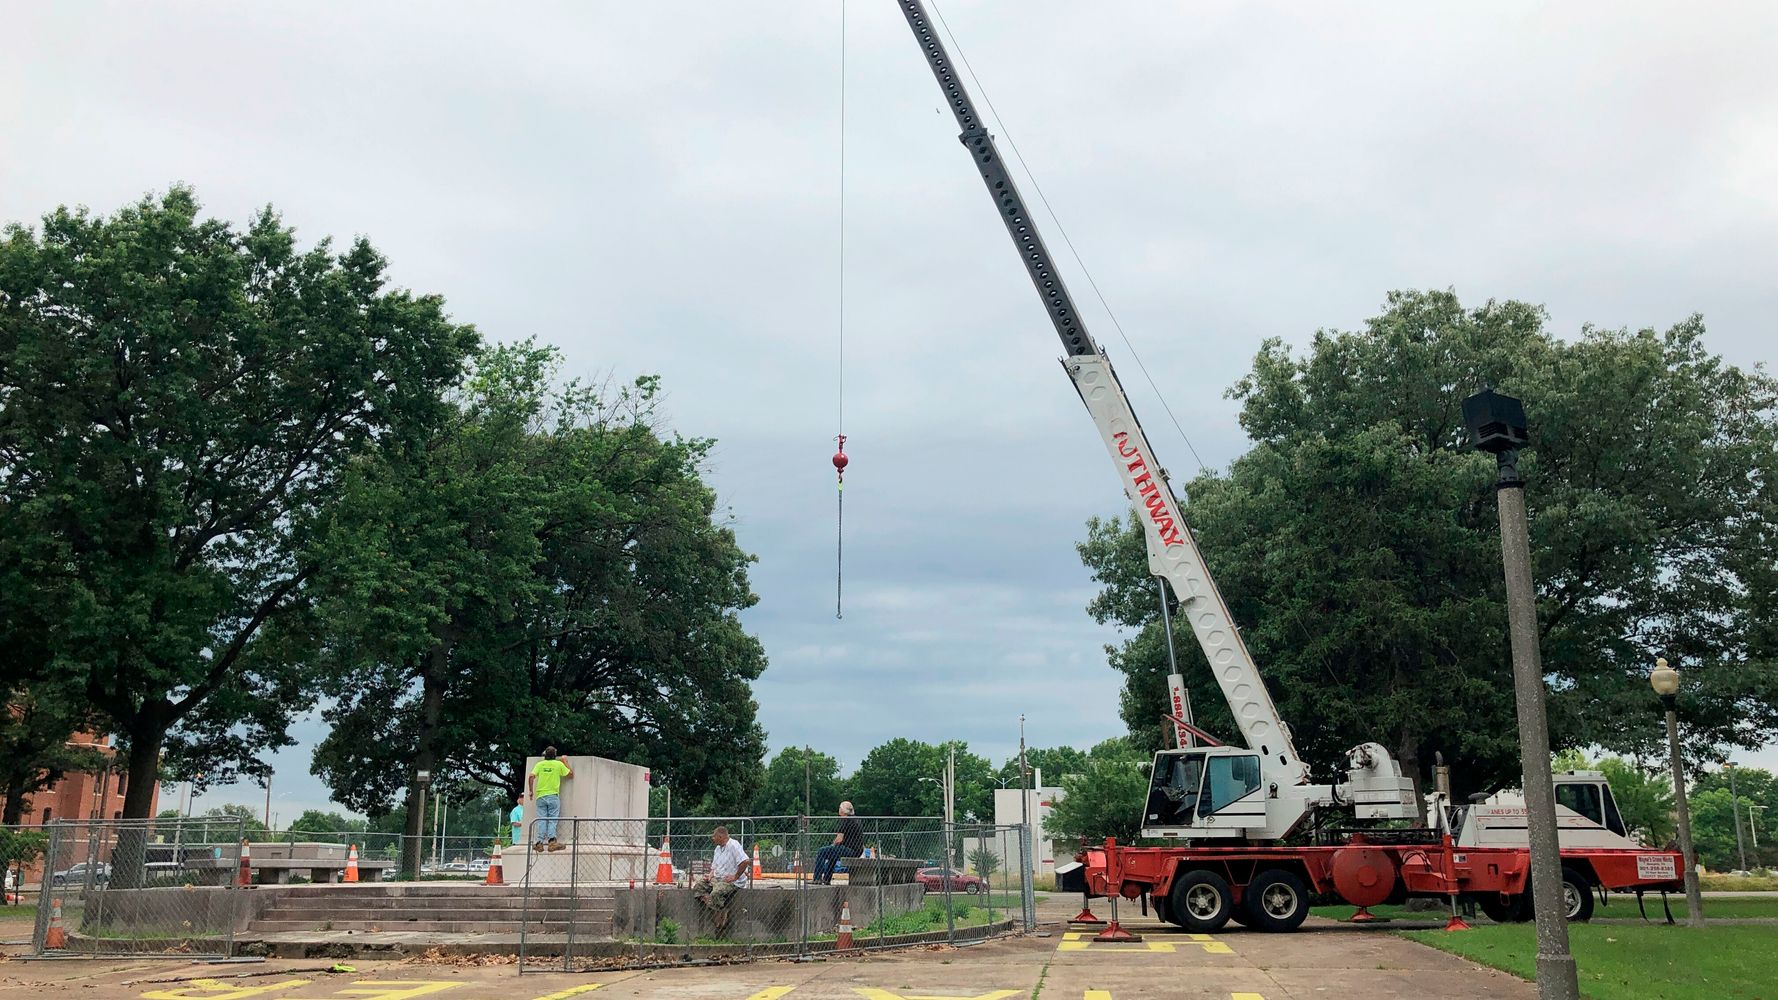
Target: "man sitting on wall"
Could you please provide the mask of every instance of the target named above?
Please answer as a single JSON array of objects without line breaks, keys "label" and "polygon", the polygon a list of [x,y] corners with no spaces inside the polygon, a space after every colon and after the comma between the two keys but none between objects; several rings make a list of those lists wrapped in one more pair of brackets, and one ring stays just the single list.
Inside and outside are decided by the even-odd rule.
[{"label": "man sitting on wall", "polygon": [[840,804],[838,829],[832,843],[818,850],[815,857],[815,869],[813,881],[817,884],[831,884],[835,868],[841,859],[861,857],[863,850],[863,836],[861,822],[855,818],[853,803],[846,801]]},{"label": "man sitting on wall", "polygon": [[738,890],[748,884],[751,872],[750,858],[737,840],[730,837],[726,826],[717,826],[712,833],[714,848],[709,873],[696,881],[692,887],[695,898],[699,899],[711,914],[718,932],[726,930],[729,920],[728,908]]}]

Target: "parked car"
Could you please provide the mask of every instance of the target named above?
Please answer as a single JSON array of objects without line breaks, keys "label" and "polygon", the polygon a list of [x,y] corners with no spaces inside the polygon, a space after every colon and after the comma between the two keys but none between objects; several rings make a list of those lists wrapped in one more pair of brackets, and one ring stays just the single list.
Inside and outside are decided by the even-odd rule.
[{"label": "parked car", "polygon": [[91,870],[90,883],[97,885],[107,884],[111,874],[111,864],[103,862],[91,863],[82,862],[52,874],[52,884],[57,887],[74,884],[86,885],[89,881],[89,869]]},{"label": "parked car", "polygon": [[979,877],[968,875],[953,869],[935,867],[917,870],[916,880],[929,891],[944,891],[948,881],[950,891],[976,894],[984,891],[984,883]]}]

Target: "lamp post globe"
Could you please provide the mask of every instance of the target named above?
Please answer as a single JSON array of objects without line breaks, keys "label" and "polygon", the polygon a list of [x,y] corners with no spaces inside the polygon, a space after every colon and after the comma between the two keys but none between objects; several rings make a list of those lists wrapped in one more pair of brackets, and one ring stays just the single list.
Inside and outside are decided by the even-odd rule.
[{"label": "lamp post globe", "polygon": [[1665,700],[1677,696],[1681,681],[1681,673],[1670,666],[1665,658],[1657,658],[1655,667],[1650,676],[1650,684],[1654,691]]}]

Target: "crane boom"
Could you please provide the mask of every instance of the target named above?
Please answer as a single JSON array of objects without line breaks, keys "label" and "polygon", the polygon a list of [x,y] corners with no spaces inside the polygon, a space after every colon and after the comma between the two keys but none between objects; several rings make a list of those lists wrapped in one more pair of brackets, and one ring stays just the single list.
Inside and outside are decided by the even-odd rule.
[{"label": "crane boom", "polygon": [[1066,352],[1063,364],[1094,421],[1144,527],[1152,572],[1167,579],[1226,699],[1247,746],[1260,754],[1269,780],[1283,786],[1307,782],[1308,769],[1298,755],[1196,543],[1181,515],[1174,495],[1111,364],[1088,331],[1019,190],[920,0],[897,0],[961,129],[960,141],[971,154]]}]

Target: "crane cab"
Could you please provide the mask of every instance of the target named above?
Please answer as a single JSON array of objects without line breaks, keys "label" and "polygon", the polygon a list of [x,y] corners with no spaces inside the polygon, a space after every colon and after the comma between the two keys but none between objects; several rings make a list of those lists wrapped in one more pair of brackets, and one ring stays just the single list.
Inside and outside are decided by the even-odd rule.
[{"label": "crane cab", "polygon": [[1222,746],[1162,751],[1154,757],[1142,826],[1142,836],[1151,838],[1216,839],[1262,836],[1268,824],[1268,796],[1260,754],[1246,749]]}]

